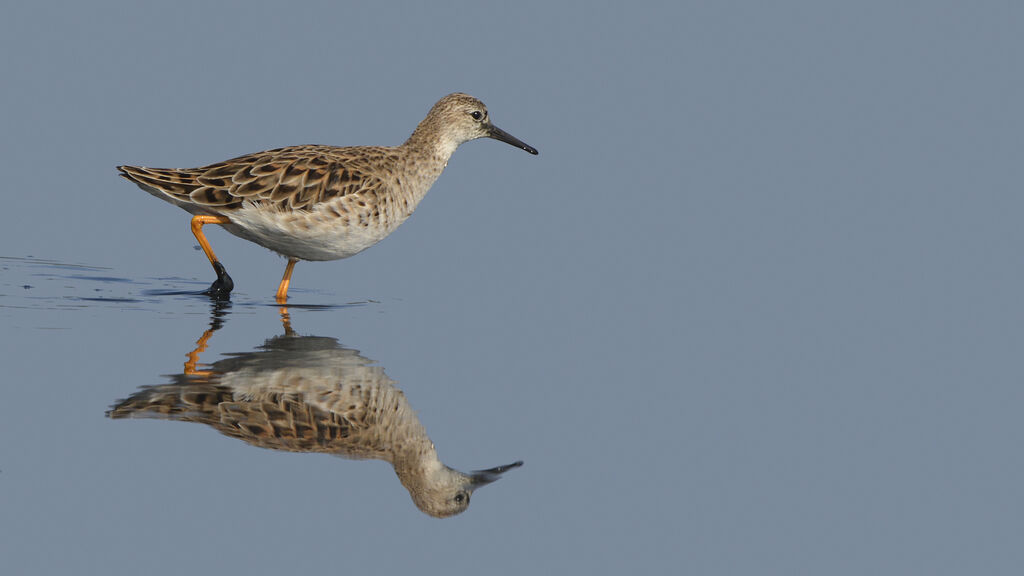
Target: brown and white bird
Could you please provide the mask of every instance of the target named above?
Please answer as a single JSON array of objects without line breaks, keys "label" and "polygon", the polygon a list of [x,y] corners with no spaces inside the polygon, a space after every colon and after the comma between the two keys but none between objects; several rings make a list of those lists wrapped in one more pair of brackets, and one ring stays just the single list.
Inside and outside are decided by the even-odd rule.
[{"label": "brown and white bird", "polygon": [[492,124],[484,103],[468,94],[452,93],[438,101],[404,144],[393,147],[366,146],[340,147],[317,145],[292,146],[252,154],[198,168],[176,169],[118,166],[121,175],[148,192],[193,214],[191,229],[219,277],[205,293],[220,298],[229,296],[234,284],[201,230],[204,224],[219,224],[232,234],[256,243],[289,258],[275,301],[285,304],[293,267],[298,260],[316,261],[342,259],[358,253],[385,238],[410,216],[446,166],[453,152],[464,142],[485,137],[503,141],[536,155],[538,151]]}]

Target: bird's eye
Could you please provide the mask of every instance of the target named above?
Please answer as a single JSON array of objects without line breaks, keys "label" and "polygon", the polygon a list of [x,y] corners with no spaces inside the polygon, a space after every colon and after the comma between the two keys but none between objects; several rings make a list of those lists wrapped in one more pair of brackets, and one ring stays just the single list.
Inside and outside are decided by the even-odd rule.
[{"label": "bird's eye", "polygon": [[470,113],[473,119],[478,121],[482,119],[483,115],[481,111],[476,110]]},{"label": "bird's eye", "polygon": [[457,504],[461,504],[465,502],[468,502],[468,496],[465,492],[460,492],[455,495],[455,501]]}]

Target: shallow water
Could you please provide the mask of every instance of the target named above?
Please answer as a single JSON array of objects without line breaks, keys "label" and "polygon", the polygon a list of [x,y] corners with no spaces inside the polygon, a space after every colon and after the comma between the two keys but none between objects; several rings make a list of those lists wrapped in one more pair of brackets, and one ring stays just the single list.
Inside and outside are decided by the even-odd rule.
[{"label": "shallow water", "polygon": [[[641,320],[610,325],[615,305],[595,313],[586,305],[532,318],[538,329],[518,330],[512,310],[501,325],[484,315],[396,298],[348,300],[331,291],[297,289],[287,309],[273,304],[270,285],[263,299],[240,292],[223,303],[199,294],[207,282],[168,276],[131,278],[111,266],[5,256],[0,296],[3,340],[11,351],[5,363],[5,400],[1,409],[6,449],[0,469],[5,498],[4,541],[18,549],[59,541],[67,552],[21,559],[34,572],[101,571],[119,565],[126,573],[172,546],[187,548],[189,561],[230,569],[285,570],[291,561],[278,555],[283,548],[314,564],[332,563],[333,548],[384,551],[382,542],[406,541],[417,556],[448,546],[452,535],[481,548],[513,536],[532,553],[553,558],[563,546],[583,551],[591,539],[615,537],[622,547],[603,562],[644,554],[673,557],[682,534],[688,542],[756,534],[761,546],[834,546],[855,531],[873,547],[893,556],[946,539],[980,540],[963,532],[962,522],[990,536],[1013,534],[1021,468],[1013,464],[1021,390],[990,364],[959,381],[957,360],[913,365],[888,355],[893,346],[929,358],[937,343],[917,349],[891,336],[853,350],[839,332],[816,342],[797,335],[774,343],[758,335],[708,331],[721,317],[711,309],[700,335],[684,330],[674,339],[606,340],[601,331],[543,329],[593,322],[620,336],[667,327],[632,305]],[[387,463],[260,448],[217,427],[162,420],[111,420],[105,414],[122,399],[210,372],[230,375],[239,360],[259,356],[287,341],[320,343],[378,366],[407,396],[446,464],[468,471],[522,459],[525,465],[475,493],[470,510],[454,519],[436,520],[418,511]],[[299,350],[290,362],[286,345],[271,369],[292,363],[315,370]],[[928,536],[904,534],[924,521],[931,526]],[[786,335],[785,322],[771,331]]]},{"label": "shallow water", "polygon": [[[399,305],[370,301],[342,302],[322,291],[297,290],[289,307],[238,295],[228,302],[215,301],[201,294],[204,282],[173,277],[125,278],[109,267],[24,257],[3,257],[0,303],[4,341],[21,351],[6,360],[4,425],[8,446],[17,446],[0,467],[7,489],[7,517],[25,518],[23,522],[5,524],[6,542],[61,541],[82,552],[73,563],[98,571],[112,562],[130,565],[162,550],[159,534],[178,533],[175,540],[197,546],[196,555],[216,557],[225,537],[207,543],[208,530],[221,530],[250,539],[271,516],[284,532],[273,537],[276,545],[289,545],[287,533],[296,537],[295,546],[311,538],[286,527],[312,513],[317,533],[330,540],[338,535],[332,526],[366,516],[349,528],[364,535],[396,522],[416,527],[420,514],[388,465],[375,461],[347,461],[320,454],[282,454],[229,440],[212,430],[171,422],[110,420],[103,415],[123,398],[177,382],[195,386],[194,374],[212,371],[219,378],[231,378],[238,359],[257,358],[267,369],[266,346],[278,351],[270,369],[286,373],[284,386],[298,386],[315,366],[304,343],[330,342],[328,353],[365,359],[355,347],[378,348],[386,336],[372,327]],[[485,417],[470,407],[479,384],[456,377],[464,363],[457,353],[435,358],[384,348],[383,357],[415,357],[433,376],[418,379],[399,361],[386,371],[403,374],[401,387],[420,414],[443,459],[470,471],[516,460],[527,449],[515,440],[514,413],[497,409]],[[496,501],[515,482],[504,479],[474,494],[471,513],[488,508],[507,516],[515,501]],[[30,562],[33,572],[65,571],[69,557],[41,557]],[[309,336],[306,327],[332,334],[326,338]],[[352,336],[370,330],[372,338]]]}]

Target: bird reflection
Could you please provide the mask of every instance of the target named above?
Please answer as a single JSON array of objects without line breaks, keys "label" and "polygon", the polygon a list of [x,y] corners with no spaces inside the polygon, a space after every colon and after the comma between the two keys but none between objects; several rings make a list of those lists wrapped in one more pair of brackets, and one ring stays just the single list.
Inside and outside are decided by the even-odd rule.
[{"label": "bird reflection", "polygon": [[233,354],[201,369],[197,360],[210,338],[223,322],[223,309],[215,312],[211,324],[188,357],[183,374],[172,376],[173,383],[144,387],[127,399],[121,401],[107,413],[110,418],[158,418],[207,424],[221,433],[259,447],[285,451],[327,453],[354,459],[375,459],[389,461],[418,508],[431,516],[446,517],[461,513],[468,507],[473,490],[497,480],[505,471],[520,466],[522,462],[466,473],[445,466],[404,394],[379,366],[352,349],[342,348],[334,338],[294,335],[285,309],[281,310],[286,334],[272,338],[253,352]]}]

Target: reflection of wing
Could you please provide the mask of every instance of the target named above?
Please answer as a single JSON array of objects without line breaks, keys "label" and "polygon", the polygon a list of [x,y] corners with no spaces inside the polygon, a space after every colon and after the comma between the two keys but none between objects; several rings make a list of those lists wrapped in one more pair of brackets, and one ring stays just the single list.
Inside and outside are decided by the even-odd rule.
[{"label": "reflection of wing", "polygon": [[308,208],[327,199],[347,196],[366,190],[378,190],[384,187],[380,179],[371,175],[378,173],[387,156],[395,154],[388,149],[379,147],[354,147],[344,148],[314,145],[288,147],[251,154],[200,168],[176,169],[118,166],[122,176],[150,192],[183,206],[190,205],[223,212],[239,208],[244,201],[286,209]]},{"label": "reflection of wing", "polygon": [[151,417],[206,423],[226,435],[260,447],[290,451],[325,452],[351,458],[372,458],[392,461],[396,443],[430,443],[424,430],[401,392],[380,368],[353,350],[340,348],[332,338],[274,338],[259,352],[234,355],[213,365],[207,376],[198,382],[187,376],[176,376],[177,383],[144,388],[112,409],[109,414],[112,418]]},{"label": "reflection of wing", "polygon": [[315,452],[332,452],[332,442],[348,438],[353,425],[340,414],[325,413],[312,406],[294,401],[285,395],[248,400],[237,401],[234,392],[228,387],[206,384],[189,385],[169,385],[147,388],[117,405],[109,414],[111,418],[140,417],[156,417],[201,423],[209,425],[225,435],[243,440],[258,447],[292,451]]}]

